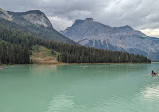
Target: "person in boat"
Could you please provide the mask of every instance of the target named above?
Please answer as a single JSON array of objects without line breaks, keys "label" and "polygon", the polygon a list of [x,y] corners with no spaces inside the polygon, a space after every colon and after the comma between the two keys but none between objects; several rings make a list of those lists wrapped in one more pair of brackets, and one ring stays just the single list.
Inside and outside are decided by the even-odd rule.
[{"label": "person in boat", "polygon": [[156,71],[155,73],[152,69],[152,75],[158,75]]},{"label": "person in boat", "polygon": [[2,67],[0,67],[0,70],[4,68]]}]

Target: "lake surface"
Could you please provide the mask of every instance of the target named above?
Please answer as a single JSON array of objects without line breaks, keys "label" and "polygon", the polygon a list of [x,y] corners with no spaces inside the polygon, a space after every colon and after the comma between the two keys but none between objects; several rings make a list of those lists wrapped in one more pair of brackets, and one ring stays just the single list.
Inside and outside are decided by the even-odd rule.
[{"label": "lake surface", "polygon": [[8,66],[3,66],[6,68],[0,71],[0,112],[159,112],[159,77],[152,77],[150,74],[151,70],[159,70],[159,63],[153,63],[151,64],[115,64],[111,65],[107,64],[89,65],[40,65],[26,65]]}]

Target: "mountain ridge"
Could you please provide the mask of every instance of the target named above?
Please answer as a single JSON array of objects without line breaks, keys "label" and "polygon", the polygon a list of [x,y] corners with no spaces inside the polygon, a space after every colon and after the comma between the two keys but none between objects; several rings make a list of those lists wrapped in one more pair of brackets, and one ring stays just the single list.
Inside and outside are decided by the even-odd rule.
[{"label": "mountain ridge", "polygon": [[59,42],[71,44],[77,44],[74,41],[64,36],[54,29],[51,23],[47,17],[42,11],[38,10],[32,10],[24,12],[16,12],[6,11],[2,9],[0,9],[0,18],[4,19],[17,24],[25,28],[31,32],[36,33],[38,35],[39,35],[44,38],[52,40]]},{"label": "mountain ridge", "polygon": [[159,39],[158,39],[154,37],[150,37],[146,35],[140,31],[134,29],[130,26],[129,25],[118,27],[113,27],[97,22],[92,19],[88,20],[86,19],[84,20],[76,20],[74,24],[70,27],[63,31],[61,31],[62,34],[80,44],[89,47],[94,47],[98,49],[112,50],[115,51],[123,51],[135,54],[138,54],[146,56],[154,61],[159,60]]}]

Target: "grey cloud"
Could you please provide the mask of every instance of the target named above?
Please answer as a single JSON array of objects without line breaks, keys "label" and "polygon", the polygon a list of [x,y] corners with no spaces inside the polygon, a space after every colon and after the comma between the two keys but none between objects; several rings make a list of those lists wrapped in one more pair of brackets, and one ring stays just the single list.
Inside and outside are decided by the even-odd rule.
[{"label": "grey cloud", "polygon": [[[17,11],[25,11],[34,9],[38,9],[46,13],[46,14],[49,18],[53,18],[51,20],[53,24],[54,27],[59,30],[65,28],[76,19],[83,19],[87,17],[93,17],[95,20],[100,22],[111,26],[118,26],[129,25],[136,29],[142,30],[143,29],[151,29],[155,28],[155,29],[159,28],[159,16],[158,9],[159,11],[158,3],[159,5],[159,0],[151,1],[153,0],[33,0],[29,1],[23,0],[0,0],[0,7],[6,10]],[[61,23],[57,23],[58,21],[63,23],[63,27]],[[54,21],[53,17],[57,19]]]}]

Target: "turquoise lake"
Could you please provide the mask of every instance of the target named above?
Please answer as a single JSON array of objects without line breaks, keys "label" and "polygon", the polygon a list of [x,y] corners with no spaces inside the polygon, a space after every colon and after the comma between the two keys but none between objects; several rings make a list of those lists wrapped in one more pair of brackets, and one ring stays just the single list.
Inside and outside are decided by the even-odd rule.
[{"label": "turquoise lake", "polygon": [[159,71],[159,63],[153,63],[151,64],[93,64],[89,64],[81,65],[83,64],[63,65],[26,65],[4,66],[3,65],[4,69],[0,70],[0,112],[159,112],[159,77],[152,77],[149,73],[153,70]]}]

